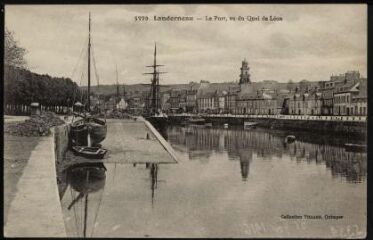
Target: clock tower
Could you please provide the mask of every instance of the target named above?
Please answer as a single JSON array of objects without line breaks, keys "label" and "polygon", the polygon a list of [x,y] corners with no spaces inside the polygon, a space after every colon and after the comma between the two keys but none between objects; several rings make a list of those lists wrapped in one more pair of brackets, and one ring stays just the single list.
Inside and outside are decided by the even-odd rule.
[{"label": "clock tower", "polygon": [[245,58],[243,62],[242,60],[242,64],[240,77],[239,84],[251,83],[250,78],[249,69],[250,69],[248,65],[248,63]]}]

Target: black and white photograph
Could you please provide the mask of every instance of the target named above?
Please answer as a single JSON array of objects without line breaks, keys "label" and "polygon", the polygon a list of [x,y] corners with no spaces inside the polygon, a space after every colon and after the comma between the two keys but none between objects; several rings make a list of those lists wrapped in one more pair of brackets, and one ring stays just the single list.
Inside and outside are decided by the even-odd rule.
[{"label": "black and white photograph", "polygon": [[367,234],[367,125],[368,118],[367,37],[368,8],[366,4],[272,4],[96,4],[8,4],[4,5],[3,146],[3,227],[5,237],[88,238],[308,238],[365,238]]}]

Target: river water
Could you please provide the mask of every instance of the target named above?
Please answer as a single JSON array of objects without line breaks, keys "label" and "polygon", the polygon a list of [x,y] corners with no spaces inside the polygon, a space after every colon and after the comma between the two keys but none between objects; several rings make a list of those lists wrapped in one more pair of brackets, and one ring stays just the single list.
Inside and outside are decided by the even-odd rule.
[{"label": "river water", "polygon": [[[65,191],[60,195],[68,236],[105,237],[301,237],[361,237],[365,235],[367,154],[363,152],[347,152],[344,147],[345,139],[319,135],[313,136],[308,133],[291,133],[298,139],[292,143],[285,143],[284,138],[289,132],[260,129],[251,130],[171,126],[161,132],[173,147],[179,159],[177,164],[136,164],[102,163],[90,168],[90,176],[86,177],[86,170],[68,171],[60,183],[65,185]],[[94,178],[88,187],[84,185],[85,179]],[[85,198],[82,192],[88,193],[89,197]],[[335,217],[334,219],[326,218],[326,215]]]}]

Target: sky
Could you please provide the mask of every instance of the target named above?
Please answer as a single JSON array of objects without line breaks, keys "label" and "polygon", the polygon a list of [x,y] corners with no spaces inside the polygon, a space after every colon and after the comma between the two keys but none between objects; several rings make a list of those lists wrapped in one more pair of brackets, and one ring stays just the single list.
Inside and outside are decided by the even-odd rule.
[{"label": "sky", "polygon": [[[152,69],[144,67],[153,63],[154,42],[157,42],[157,62],[166,65],[161,69],[167,73],[161,76],[160,84],[173,84],[204,80],[212,82],[221,82],[238,81],[242,59],[246,59],[249,64],[252,81],[275,80],[281,82],[307,80],[313,81],[328,80],[332,74],[340,74],[350,70],[358,70],[365,77],[367,70],[367,6],[362,4],[282,5],[269,4],[223,5],[200,5],[5,5],[5,26],[12,31],[20,46],[27,50],[26,60],[31,71],[58,77],[69,77],[81,85],[86,85],[86,55],[88,32],[88,16],[91,11],[92,23],[91,33],[93,52],[100,84],[114,84],[116,80],[116,65],[118,70],[118,79],[121,84],[150,83],[150,76],[142,74]],[[281,17],[283,21],[213,21],[195,20],[206,16],[236,17],[241,16],[274,16]],[[153,16],[193,16],[195,21],[154,21]],[[135,21],[135,16],[149,16],[149,21]],[[93,70],[93,86],[97,83]]]}]

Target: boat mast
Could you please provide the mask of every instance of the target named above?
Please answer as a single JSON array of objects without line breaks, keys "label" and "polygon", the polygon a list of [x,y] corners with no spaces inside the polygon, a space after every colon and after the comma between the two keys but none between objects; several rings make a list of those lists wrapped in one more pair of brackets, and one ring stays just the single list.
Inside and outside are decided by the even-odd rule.
[{"label": "boat mast", "polygon": [[164,73],[166,72],[159,72],[157,69],[157,67],[163,66],[165,65],[157,65],[156,57],[157,53],[156,44],[155,42],[154,57],[154,61],[153,65],[149,66],[145,66],[147,67],[151,67],[153,68],[153,72],[149,73],[143,73],[146,74],[151,74],[152,76],[151,84],[150,97],[151,103],[150,101],[150,106],[148,110],[150,110],[152,114],[156,114],[155,113],[160,107],[160,101],[159,96],[160,98],[159,89],[160,91],[159,80],[159,75]]},{"label": "boat mast", "polygon": [[151,98],[152,103],[151,104],[152,111],[154,114],[157,109],[157,77],[158,77],[156,69],[156,44],[155,42],[154,58],[154,62],[153,67],[154,65],[153,71],[152,88],[152,100]]},{"label": "boat mast", "polygon": [[89,11],[89,31],[88,48],[88,76],[87,74],[88,78],[88,96],[87,107],[89,112],[90,110],[90,88],[91,84],[90,73],[91,73],[90,68],[90,59],[91,43],[90,35],[91,31],[91,15]]},{"label": "boat mast", "polygon": [[117,84],[116,88],[117,86],[116,92],[117,90],[117,104],[120,100],[119,97],[120,99],[119,86],[118,77],[118,73],[117,64],[116,66],[116,86]]}]

